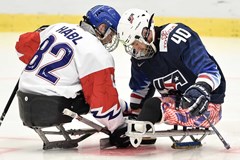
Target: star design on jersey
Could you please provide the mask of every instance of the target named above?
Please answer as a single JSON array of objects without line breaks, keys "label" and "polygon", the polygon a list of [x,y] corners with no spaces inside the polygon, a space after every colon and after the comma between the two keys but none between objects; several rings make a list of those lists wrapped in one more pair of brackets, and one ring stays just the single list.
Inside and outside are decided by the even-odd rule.
[{"label": "star design on jersey", "polygon": [[157,90],[161,92],[162,91],[164,91],[164,89],[170,90],[174,89],[172,90],[178,90],[178,87],[181,87],[188,83],[188,82],[179,70],[176,70],[171,73],[163,77],[158,78],[153,80],[153,84]]},{"label": "star design on jersey", "polygon": [[175,83],[179,81],[179,77],[177,76],[176,75],[174,79]]}]

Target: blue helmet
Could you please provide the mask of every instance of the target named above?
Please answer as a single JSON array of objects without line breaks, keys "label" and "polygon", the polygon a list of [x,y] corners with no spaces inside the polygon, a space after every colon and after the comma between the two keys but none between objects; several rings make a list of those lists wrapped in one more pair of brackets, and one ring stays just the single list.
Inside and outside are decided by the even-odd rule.
[{"label": "blue helmet", "polygon": [[97,28],[100,24],[104,24],[103,23],[107,25],[107,30],[110,27],[116,31],[117,31],[117,26],[119,22],[120,18],[120,16],[118,12],[113,8],[109,6],[103,5],[99,5],[95,6],[88,11],[85,18],[86,18],[86,21],[95,28]]}]

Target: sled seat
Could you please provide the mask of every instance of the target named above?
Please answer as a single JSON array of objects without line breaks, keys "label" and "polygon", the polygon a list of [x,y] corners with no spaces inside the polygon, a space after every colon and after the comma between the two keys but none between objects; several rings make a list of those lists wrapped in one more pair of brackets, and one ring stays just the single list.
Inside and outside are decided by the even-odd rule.
[{"label": "sled seat", "polygon": [[[65,124],[71,123],[73,118],[62,113],[64,109],[68,109],[75,112],[79,115],[87,114],[89,111],[89,105],[85,103],[84,97],[81,95],[74,99],[68,99],[63,97],[39,95],[27,93],[21,92],[23,91],[18,91],[17,93],[19,108],[19,114],[24,126],[26,126],[34,130],[40,137],[43,142],[43,149],[45,150],[55,148],[72,148],[77,147],[79,142],[85,139],[95,133],[100,131],[92,127],[89,129],[74,129],[66,130]],[[55,140],[56,135],[60,136],[62,140]],[[54,137],[54,141],[49,139]]]}]

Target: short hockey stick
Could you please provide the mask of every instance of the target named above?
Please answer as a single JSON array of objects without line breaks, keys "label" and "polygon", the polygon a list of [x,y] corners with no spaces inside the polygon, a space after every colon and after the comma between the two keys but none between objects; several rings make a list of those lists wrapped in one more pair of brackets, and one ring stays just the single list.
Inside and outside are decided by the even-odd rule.
[{"label": "short hockey stick", "polygon": [[[12,93],[5,107],[0,119],[0,127],[6,115],[6,113],[7,113],[10,106],[15,96],[18,89],[19,80],[18,80]],[[46,29],[49,25],[44,25],[42,26],[36,30],[35,29],[35,33],[36,31],[40,32]]]},{"label": "short hockey stick", "polygon": [[[217,135],[224,145],[224,146],[226,149],[230,149],[230,146],[221,135],[215,127],[206,116],[207,115],[202,114],[202,116],[206,119],[213,130]],[[183,97],[184,99],[190,103],[191,101],[189,98],[185,97]]]},{"label": "short hockey stick", "polygon": [[63,114],[69,116],[78,120],[92,127],[97,130],[97,131],[102,132],[108,135],[110,135],[110,131],[103,127],[85,118],[70,110],[66,108],[63,110]]},{"label": "short hockey stick", "polygon": [[208,122],[211,127],[217,135],[224,145],[224,146],[226,149],[230,149],[230,146],[225,140],[214,126],[206,116],[206,115],[203,114],[203,116]]},{"label": "short hockey stick", "polygon": [[18,89],[19,80],[18,80],[14,88],[14,90],[13,90],[11,95],[5,107],[0,119],[0,127],[8,111],[8,109],[9,109],[14,98]]}]

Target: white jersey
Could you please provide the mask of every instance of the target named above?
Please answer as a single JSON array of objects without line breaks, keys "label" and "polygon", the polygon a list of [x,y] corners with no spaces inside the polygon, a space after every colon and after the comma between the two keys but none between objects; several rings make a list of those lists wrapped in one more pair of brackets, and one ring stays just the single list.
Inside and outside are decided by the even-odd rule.
[{"label": "white jersey", "polygon": [[82,90],[82,86],[80,82],[80,79],[86,76],[103,69],[108,68],[114,68],[114,62],[112,56],[107,51],[102,44],[96,37],[85,31],[77,25],[73,24],[60,23],[48,27],[48,28],[41,32],[40,33],[40,45],[39,49],[25,69],[22,74],[20,78],[19,86],[19,90],[30,93],[47,95],[52,96],[63,96],[67,98],[75,98],[78,91]]}]

